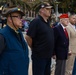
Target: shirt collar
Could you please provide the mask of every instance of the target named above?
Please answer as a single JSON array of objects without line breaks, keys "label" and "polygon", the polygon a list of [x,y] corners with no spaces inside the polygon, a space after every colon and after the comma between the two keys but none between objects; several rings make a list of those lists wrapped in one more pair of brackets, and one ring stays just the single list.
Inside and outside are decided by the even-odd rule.
[{"label": "shirt collar", "polygon": [[64,30],[65,28],[63,24],[62,23],[61,25]]},{"label": "shirt collar", "polygon": [[76,29],[75,26],[76,25],[72,25],[70,22],[69,25],[70,25],[75,29]]},{"label": "shirt collar", "polygon": [[19,29],[15,29],[12,27],[8,25],[13,31],[16,31],[14,32],[18,34],[19,33]]},{"label": "shirt collar", "polygon": [[12,27],[8,25],[14,32],[18,34],[19,33],[19,29],[16,30]]},{"label": "shirt collar", "polygon": [[47,20],[47,22],[44,20],[42,16],[38,15],[39,18],[44,22],[48,24],[49,22],[49,20]]}]

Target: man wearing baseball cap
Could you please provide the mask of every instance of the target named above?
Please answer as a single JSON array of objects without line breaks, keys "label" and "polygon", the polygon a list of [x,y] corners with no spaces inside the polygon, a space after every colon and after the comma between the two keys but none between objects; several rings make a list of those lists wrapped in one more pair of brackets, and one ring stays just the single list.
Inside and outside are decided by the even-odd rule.
[{"label": "man wearing baseball cap", "polygon": [[50,68],[51,62],[51,58],[53,53],[54,43],[54,39],[53,30],[50,26],[50,24],[48,18],[49,18],[51,14],[51,10],[52,6],[51,7],[49,3],[41,3],[41,5],[40,3],[38,7],[39,13],[39,15],[30,23],[28,31],[26,37],[26,39],[28,43],[32,50],[32,64],[33,70],[32,68],[33,72],[33,75],[50,75],[51,71],[50,73],[51,70]]},{"label": "man wearing baseball cap", "polygon": [[28,75],[28,64],[29,63],[28,59],[29,61],[28,56],[28,47],[19,28],[23,27],[22,26],[22,16],[24,16],[24,14],[22,10],[20,8],[16,7],[10,7],[3,9],[2,13],[5,18],[6,16],[7,20],[7,24],[5,28],[4,26],[4,28],[0,30],[0,75]]}]

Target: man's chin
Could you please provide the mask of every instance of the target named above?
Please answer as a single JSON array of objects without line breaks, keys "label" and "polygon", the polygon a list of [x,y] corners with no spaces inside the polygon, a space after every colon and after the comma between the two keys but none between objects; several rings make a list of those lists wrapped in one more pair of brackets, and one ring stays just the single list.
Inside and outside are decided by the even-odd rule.
[{"label": "man's chin", "polygon": [[20,25],[19,28],[22,28],[22,25]]}]

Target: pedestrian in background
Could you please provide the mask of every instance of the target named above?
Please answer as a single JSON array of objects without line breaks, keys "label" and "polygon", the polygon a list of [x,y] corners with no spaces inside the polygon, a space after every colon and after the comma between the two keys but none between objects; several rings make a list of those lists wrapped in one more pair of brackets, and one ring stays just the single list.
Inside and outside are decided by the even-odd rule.
[{"label": "pedestrian in background", "polygon": [[28,43],[32,50],[32,65],[33,75],[50,75],[50,74],[51,68],[50,70],[51,64],[51,58],[53,53],[54,45],[54,37],[53,30],[50,26],[50,23],[48,19],[49,18],[51,14],[51,10],[52,6],[51,7],[49,3],[47,3],[44,2],[38,6],[39,10],[39,14],[38,17],[37,17],[30,23],[28,31],[26,37],[25,37]]},{"label": "pedestrian in background", "polygon": [[69,21],[68,20],[68,14],[64,14],[60,15],[60,24],[56,26],[52,29],[54,29],[55,43],[55,47],[54,50],[56,56],[56,60],[55,73],[54,75],[65,75],[66,59],[67,60],[68,53],[69,39],[68,34],[65,27],[67,26]]},{"label": "pedestrian in background", "polygon": [[[76,57],[75,55],[75,59],[73,67],[72,75],[76,75]],[[76,27],[76,20],[75,21],[75,29]],[[76,14],[75,17],[76,18]]]},{"label": "pedestrian in background", "polygon": [[66,28],[68,32],[69,38],[69,52],[68,59],[66,63],[66,75],[72,75],[72,72],[75,58],[76,54],[76,29],[75,25],[76,21],[76,15],[75,14],[71,14],[69,17],[69,23],[67,27]]},{"label": "pedestrian in background", "polygon": [[4,26],[4,28],[0,30],[0,75],[28,75],[28,66],[29,62],[28,55],[28,47],[26,43],[22,34],[22,33],[19,28],[23,27],[22,26],[22,16],[24,16],[24,14],[23,12],[20,8],[16,7],[12,7],[14,6],[10,7],[9,7],[3,10],[2,12],[3,16],[7,18],[7,24],[5,28]]}]

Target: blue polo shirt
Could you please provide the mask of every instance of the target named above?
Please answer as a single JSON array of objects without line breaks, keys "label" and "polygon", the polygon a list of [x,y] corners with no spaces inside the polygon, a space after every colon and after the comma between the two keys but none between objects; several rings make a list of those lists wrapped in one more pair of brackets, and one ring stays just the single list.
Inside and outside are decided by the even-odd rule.
[{"label": "blue polo shirt", "polygon": [[40,58],[50,58],[52,56],[54,47],[54,35],[53,30],[50,26],[49,20],[48,22],[45,22],[43,18],[39,15],[39,16],[32,21],[29,26],[29,28],[27,34],[29,36],[32,38],[32,56],[34,56]]}]

